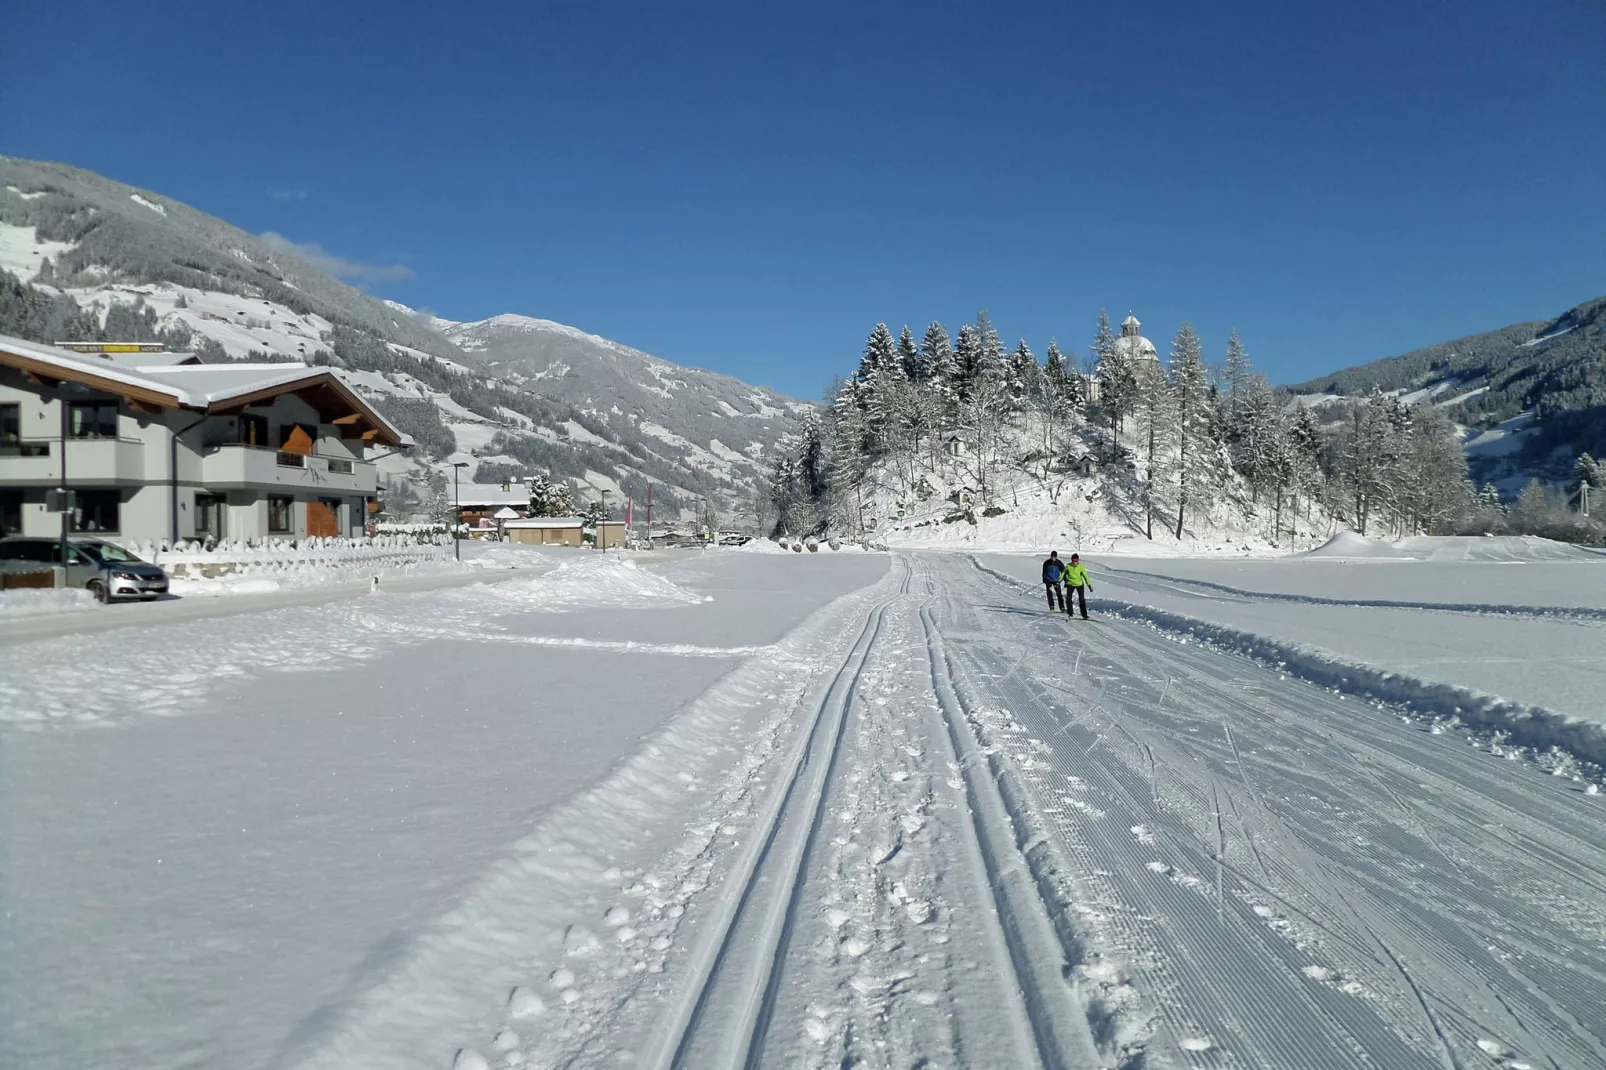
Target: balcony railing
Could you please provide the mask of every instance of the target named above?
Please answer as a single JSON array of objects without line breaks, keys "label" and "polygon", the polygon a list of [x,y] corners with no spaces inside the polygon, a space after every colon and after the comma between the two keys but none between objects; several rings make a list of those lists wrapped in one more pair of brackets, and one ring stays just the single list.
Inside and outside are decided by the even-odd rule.
[{"label": "balcony railing", "polygon": [[60,479],[62,454],[64,445],[67,475],[71,482],[87,481],[129,484],[142,482],[144,478],[145,442],[129,438],[69,437],[64,441],[59,438],[12,439],[0,442],[0,463],[4,464],[5,483],[29,485],[56,485]]},{"label": "balcony railing", "polygon": [[255,486],[328,490],[347,493],[373,493],[377,477],[374,465],[370,462],[261,447],[232,444],[224,444],[209,448],[202,454],[199,474],[202,482],[212,487]]}]

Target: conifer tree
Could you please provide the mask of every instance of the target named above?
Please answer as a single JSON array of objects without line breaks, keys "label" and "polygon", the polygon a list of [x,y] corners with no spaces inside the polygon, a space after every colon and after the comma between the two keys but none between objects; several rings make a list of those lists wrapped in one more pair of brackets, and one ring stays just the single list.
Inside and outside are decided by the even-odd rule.
[{"label": "conifer tree", "polygon": [[1226,387],[1226,399],[1227,409],[1230,415],[1237,416],[1236,408],[1250,382],[1252,374],[1250,359],[1241,342],[1238,332],[1234,329],[1229,336],[1226,350],[1223,377]]},{"label": "conifer tree", "polygon": [[1040,369],[1037,360],[1024,339],[1020,339],[1016,348],[1010,355],[1006,365],[1005,382],[1008,402],[1015,411],[1023,410],[1031,396],[1037,392]]},{"label": "conifer tree", "polygon": [[1157,370],[1145,369],[1134,377],[1135,395],[1134,422],[1142,464],[1141,475],[1141,492],[1145,513],[1145,537],[1153,540],[1153,518],[1163,507],[1160,490],[1167,480],[1167,463],[1176,425],[1172,393],[1163,374]]},{"label": "conifer tree", "polygon": [[1108,415],[1117,447],[1124,425],[1125,417],[1131,413],[1134,404],[1137,387],[1129,354],[1116,344],[1116,338],[1110,327],[1107,310],[1101,310],[1093,344],[1094,373],[1099,389],[1099,403]]},{"label": "conifer tree", "polygon": [[897,352],[904,375],[913,382],[920,382],[922,378],[922,370],[919,351],[913,339],[909,326],[904,324],[897,341]]},{"label": "conifer tree", "polygon": [[921,374],[915,377],[922,382],[946,385],[954,373],[954,351],[946,326],[934,320],[926,329],[919,347]]},{"label": "conifer tree", "polygon": [[954,372],[952,378],[953,386],[952,390],[956,403],[963,403],[968,400],[973,386],[980,378],[982,362],[980,344],[975,328],[971,324],[961,325],[954,347]]},{"label": "conifer tree", "polygon": [[1172,344],[1170,378],[1176,424],[1178,497],[1177,507],[1176,538],[1182,538],[1187,509],[1205,491],[1212,476],[1211,453],[1207,440],[1209,417],[1208,378],[1198,337],[1191,325],[1183,323]]}]

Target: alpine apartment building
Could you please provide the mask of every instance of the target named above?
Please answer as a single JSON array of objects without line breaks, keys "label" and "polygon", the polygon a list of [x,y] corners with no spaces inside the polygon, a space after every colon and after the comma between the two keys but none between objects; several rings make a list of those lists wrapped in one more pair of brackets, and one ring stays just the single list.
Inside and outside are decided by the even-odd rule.
[{"label": "alpine apartment building", "polygon": [[82,345],[64,349],[0,335],[0,534],[59,536],[64,516],[70,533],[117,539],[148,541],[199,538],[284,538],[361,535],[377,485],[375,454],[400,449],[411,443],[328,368],[289,364],[203,364],[191,355],[152,351],[153,347]]}]

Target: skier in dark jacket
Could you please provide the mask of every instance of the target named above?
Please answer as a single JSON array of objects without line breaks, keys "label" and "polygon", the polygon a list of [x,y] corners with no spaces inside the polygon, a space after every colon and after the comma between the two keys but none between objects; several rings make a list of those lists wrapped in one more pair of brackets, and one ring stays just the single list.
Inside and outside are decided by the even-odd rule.
[{"label": "skier in dark jacket", "polygon": [[1064,565],[1059,559],[1056,551],[1051,551],[1049,558],[1042,563],[1042,578],[1047,591],[1048,605],[1050,610],[1066,611],[1067,607],[1061,587],[1061,582],[1064,572]]}]

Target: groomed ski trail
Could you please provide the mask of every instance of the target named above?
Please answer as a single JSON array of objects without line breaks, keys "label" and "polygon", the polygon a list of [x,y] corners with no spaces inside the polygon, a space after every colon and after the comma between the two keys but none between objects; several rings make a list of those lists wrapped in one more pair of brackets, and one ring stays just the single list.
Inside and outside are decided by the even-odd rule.
[{"label": "groomed ski trail", "polygon": [[1064,871],[1041,876],[1063,886],[1087,945],[1124,964],[1154,1024],[1143,1066],[1290,1067],[1586,1067],[1606,1065],[1606,1031],[1598,1011],[1606,997],[1606,839],[1596,798],[1530,764],[1503,758],[1349,696],[1287,678],[1287,674],[1118,617],[1086,623],[1035,611],[1034,589],[954,556],[939,564],[944,596],[937,613],[974,726],[1024,790],[1017,809],[1067,861]]},{"label": "groomed ski trail", "polygon": [[1066,954],[1021,854],[1000,794],[954,697],[942,644],[926,608],[937,595],[928,561],[900,558],[904,575],[899,594],[873,607],[852,650],[816,707],[762,830],[718,900],[718,917],[640,1065],[663,1068],[905,1066],[1088,1068],[1109,1065],[1097,1052],[1077,987],[1067,978]]}]

